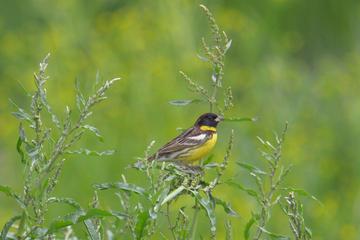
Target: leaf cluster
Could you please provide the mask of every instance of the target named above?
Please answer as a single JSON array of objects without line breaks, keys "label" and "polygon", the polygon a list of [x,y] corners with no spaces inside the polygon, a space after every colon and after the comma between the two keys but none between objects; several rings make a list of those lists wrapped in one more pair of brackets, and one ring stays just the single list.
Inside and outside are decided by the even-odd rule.
[{"label": "leaf cluster", "polygon": [[[105,92],[120,78],[115,78],[105,82],[95,90],[95,92],[88,97],[86,99],[77,86],[77,100],[78,116],[74,118],[72,109],[67,105],[62,119],[54,112],[48,100],[46,86],[49,76],[45,73],[48,66],[49,54],[39,63],[39,71],[34,76],[35,91],[29,95],[30,101],[29,111],[12,102],[16,110],[13,114],[20,121],[19,130],[19,136],[16,147],[24,167],[24,177],[23,190],[22,194],[16,193],[8,186],[0,186],[0,191],[15,199],[18,205],[21,210],[21,214],[11,218],[5,226],[1,234],[2,239],[6,239],[10,230],[16,222],[19,222],[15,229],[17,230],[10,234],[17,239],[39,238],[47,236],[51,237],[54,232],[61,228],[80,222],[86,222],[86,220],[95,216],[103,216],[104,212],[94,210],[88,211],[83,210],[74,200],[62,198],[56,198],[52,196],[54,190],[58,182],[64,162],[66,158],[65,154],[76,154],[95,155],[99,156],[112,154],[114,152],[109,150],[101,152],[82,148],[78,150],[72,148],[79,142],[86,130],[94,133],[101,141],[102,138],[98,129],[85,123],[92,114],[92,110],[94,106],[106,99]],[[56,202],[70,205],[76,208],[77,211],[66,217],[50,224],[50,226],[45,226],[45,216],[51,204]]]},{"label": "leaf cluster", "polygon": [[[247,223],[243,233],[245,239],[251,239],[256,240],[261,239],[264,234],[274,239],[290,239],[290,237],[281,234],[275,233],[267,229],[269,223],[271,219],[272,209],[276,206],[280,207],[288,218],[291,229],[296,239],[311,239],[311,230],[305,226],[304,222],[302,205],[300,201],[295,201],[295,193],[309,197],[316,200],[316,198],[308,193],[304,190],[291,188],[282,186],[292,167],[291,165],[286,167],[281,164],[282,152],[282,147],[284,142],[287,129],[287,123],[280,137],[275,133],[275,144],[257,137],[262,147],[261,152],[262,157],[265,161],[267,168],[263,169],[245,162],[236,162],[240,167],[246,170],[254,181],[256,188],[251,188],[245,187],[237,182],[229,181],[228,184],[246,193],[255,199],[258,206],[257,210],[252,212],[252,216]],[[281,203],[285,200],[286,204]]]},{"label": "leaf cluster", "polygon": [[[218,164],[209,162],[201,167],[191,167],[170,162],[148,161],[149,152],[154,142],[151,143],[145,152],[144,157],[138,159],[138,162],[132,165],[130,168],[136,171],[136,175],[144,175],[147,179],[147,184],[140,186],[127,182],[125,175],[121,181],[113,183],[105,183],[95,185],[96,190],[106,190],[113,189],[119,199],[123,215],[128,216],[123,219],[117,219],[110,227],[107,231],[115,238],[112,239],[131,237],[135,239],[145,239],[150,238],[155,234],[159,234],[163,236],[171,235],[173,239],[188,239],[196,234],[196,218],[191,218],[187,213],[192,211],[197,215],[199,211],[203,211],[209,220],[211,235],[215,239],[217,225],[215,210],[216,206],[222,207],[226,214],[233,216],[238,216],[229,203],[213,195],[213,191],[221,182],[221,178],[227,166],[233,144],[233,133],[229,140],[228,148],[222,163]],[[193,202],[193,209],[186,205],[179,207],[175,205],[178,199],[187,197],[191,198]],[[210,181],[206,183],[203,170],[200,169],[212,169],[216,171],[216,176]],[[158,223],[165,219],[167,221],[168,229],[161,228]],[[172,206],[175,206],[171,212]]]}]

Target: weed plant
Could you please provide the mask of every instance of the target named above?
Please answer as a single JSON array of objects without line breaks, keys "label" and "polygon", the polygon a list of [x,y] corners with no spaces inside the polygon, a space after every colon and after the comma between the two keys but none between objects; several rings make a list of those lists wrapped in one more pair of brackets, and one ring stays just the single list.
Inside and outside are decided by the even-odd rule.
[{"label": "weed plant", "polygon": [[[100,84],[98,76],[96,82],[97,90],[86,98],[76,83],[76,98],[77,114],[67,105],[63,118],[58,118],[48,101],[45,85],[49,77],[46,74],[49,55],[40,63],[39,71],[34,76],[36,89],[29,99],[30,105],[28,110],[13,103],[17,110],[13,114],[20,122],[17,149],[24,167],[23,193],[17,193],[7,186],[0,185],[0,191],[15,200],[19,207],[19,214],[11,218],[4,226],[1,232],[1,239],[82,239],[73,232],[73,225],[82,224],[86,230],[87,238],[92,240],[105,239],[196,239],[209,236],[215,240],[218,226],[215,207],[222,208],[227,216],[239,216],[230,204],[214,194],[215,189],[227,184],[247,193],[255,199],[257,206],[243,231],[243,238],[248,239],[291,239],[289,237],[271,232],[268,228],[272,209],[279,205],[289,222],[289,227],[295,239],[307,240],[311,238],[311,230],[305,225],[302,203],[297,199],[297,195],[306,195],[314,198],[302,190],[282,186],[291,168],[285,167],[280,163],[283,143],[287,126],[280,137],[275,136],[275,144],[259,138],[260,142],[264,149],[262,153],[267,165],[267,171],[244,162],[238,162],[239,166],[249,172],[249,177],[255,180],[256,188],[248,188],[232,178],[223,179],[231,157],[235,134],[232,129],[222,161],[215,161],[210,157],[200,162],[200,170],[190,169],[171,163],[148,161],[154,142],[150,143],[142,157],[127,169],[146,177],[146,183],[139,185],[128,182],[126,175],[122,174],[120,182],[94,184],[94,197],[89,207],[85,208],[71,198],[53,196],[67,154],[104,155],[113,154],[111,150],[100,152],[85,148],[75,149],[75,145],[88,130],[101,140],[102,136],[97,128],[86,123],[93,112],[93,107],[106,99],[105,93],[120,78],[115,78]],[[210,24],[212,39],[202,39],[202,51],[200,59],[210,64],[212,68],[210,89],[205,87],[184,72],[180,72],[191,91],[209,106],[209,110],[225,116],[226,121],[253,121],[254,119],[227,116],[227,111],[234,107],[231,87],[224,84],[224,75],[225,57],[232,43],[225,32],[221,31],[213,15],[204,5],[200,5]],[[107,191],[113,189],[121,207],[119,211],[102,209],[98,195],[99,191]],[[73,210],[70,214],[52,219],[45,219],[49,206],[54,204],[64,204],[70,206]],[[241,238],[239,229],[234,232],[230,218],[225,219],[226,239]],[[202,233],[198,227],[198,216],[202,210],[209,220],[209,231]],[[184,106],[199,100],[172,100],[171,104]],[[215,173],[212,178],[206,177],[210,171]],[[191,203],[184,201],[179,200],[183,198],[191,199]]]}]

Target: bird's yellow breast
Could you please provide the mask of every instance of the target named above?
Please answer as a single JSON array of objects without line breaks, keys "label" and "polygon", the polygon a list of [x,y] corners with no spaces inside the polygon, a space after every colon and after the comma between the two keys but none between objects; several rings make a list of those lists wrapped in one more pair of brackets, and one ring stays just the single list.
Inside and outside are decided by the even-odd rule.
[{"label": "bird's yellow breast", "polygon": [[191,163],[201,159],[202,158],[208,154],[214,147],[216,143],[217,139],[217,134],[215,131],[212,135],[212,138],[210,139],[200,146],[189,151],[181,160],[187,162],[187,163]]}]

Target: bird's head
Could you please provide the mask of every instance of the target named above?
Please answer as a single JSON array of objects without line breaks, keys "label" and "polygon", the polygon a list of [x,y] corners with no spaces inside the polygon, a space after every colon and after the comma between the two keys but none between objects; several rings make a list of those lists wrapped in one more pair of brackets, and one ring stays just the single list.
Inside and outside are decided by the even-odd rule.
[{"label": "bird's head", "polygon": [[216,128],[219,122],[223,120],[223,117],[214,113],[205,113],[200,116],[195,123],[195,126],[201,127],[204,126],[212,127]]}]

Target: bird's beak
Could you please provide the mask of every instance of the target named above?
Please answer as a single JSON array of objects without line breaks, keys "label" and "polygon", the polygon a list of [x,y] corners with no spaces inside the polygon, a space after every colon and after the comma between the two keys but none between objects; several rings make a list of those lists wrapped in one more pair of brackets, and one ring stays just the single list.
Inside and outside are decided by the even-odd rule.
[{"label": "bird's beak", "polygon": [[217,122],[223,121],[224,119],[224,117],[219,115],[215,120]]}]

